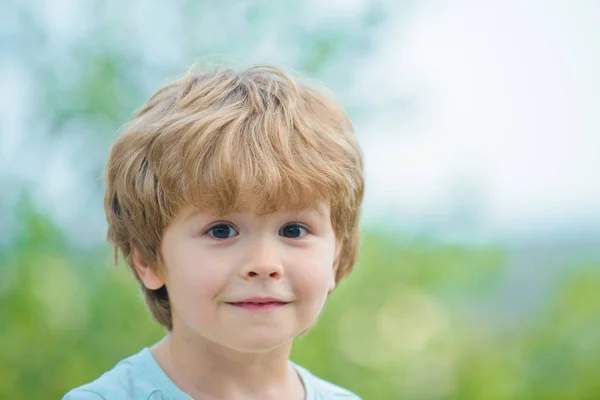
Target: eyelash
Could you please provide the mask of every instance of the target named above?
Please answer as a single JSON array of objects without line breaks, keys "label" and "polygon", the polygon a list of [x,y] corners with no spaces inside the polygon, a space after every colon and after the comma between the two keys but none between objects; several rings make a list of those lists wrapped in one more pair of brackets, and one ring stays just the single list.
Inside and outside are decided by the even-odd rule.
[{"label": "eyelash", "polygon": [[[232,229],[237,233],[239,234],[239,233],[235,227],[231,224],[229,223],[221,222],[213,225],[206,231],[205,235],[212,240],[223,241],[232,237],[232,236],[225,238],[218,238],[211,234],[209,233],[214,229],[218,227],[225,226],[226,226]],[[233,235],[236,236],[238,235]]]},{"label": "eyelash", "polygon": [[282,230],[288,227],[298,227],[304,230],[305,232],[305,234],[298,237],[288,238],[291,239],[299,239],[311,233],[310,229],[305,225],[297,222],[293,222],[295,223],[289,223],[282,226],[282,228],[280,228],[279,232],[280,232],[284,231]]},{"label": "eyelash", "polygon": [[[218,238],[211,234],[210,235],[211,230],[222,226],[226,226],[232,229],[239,235],[239,233],[232,223],[220,222],[213,225],[206,231],[205,235],[212,240],[223,241],[228,239],[237,235],[230,236],[226,238]],[[285,238],[292,239],[299,239],[307,235],[312,233],[310,229],[306,225],[296,222],[292,223],[287,223],[281,227],[278,233],[281,233],[283,229],[290,227],[297,227],[303,229],[305,233],[299,237]]]}]

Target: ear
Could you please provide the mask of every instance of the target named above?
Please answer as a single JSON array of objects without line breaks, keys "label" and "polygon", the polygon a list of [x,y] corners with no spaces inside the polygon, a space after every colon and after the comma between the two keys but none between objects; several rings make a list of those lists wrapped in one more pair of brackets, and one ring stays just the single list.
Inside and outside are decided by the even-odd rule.
[{"label": "ear", "polygon": [[333,263],[333,271],[332,278],[329,285],[328,292],[330,293],[335,289],[336,285],[336,277],[339,266],[342,251],[342,246],[340,245],[337,250],[336,252],[336,256]]},{"label": "ear", "polygon": [[131,257],[133,265],[138,276],[146,288],[152,290],[156,290],[164,286],[165,282],[163,278],[153,271],[151,267],[142,259],[140,252],[136,248],[132,246],[132,250]]}]

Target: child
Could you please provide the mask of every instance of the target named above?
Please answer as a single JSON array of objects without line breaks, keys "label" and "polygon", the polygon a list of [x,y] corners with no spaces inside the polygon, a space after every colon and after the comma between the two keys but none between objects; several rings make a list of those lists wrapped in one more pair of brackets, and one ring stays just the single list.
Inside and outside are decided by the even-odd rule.
[{"label": "child", "polygon": [[289,360],[293,339],[311,329],[335,285],[350,272],[355,261],[359,234],[359,214],[364,185],[361,154],[350,120],[338,102],[316,85],[297,82],[276,67],[255,67],[239,72],[223,70],[200,74],[192,72],[156,92],[123,131],[114,144],[107,164],[105,206],[108,223],[108,239],[115,245],[115,262],[119,250],[138,279],[153,318],[168,331],[163,340],[124,360],[96,380],[66,394],[64,399],[315,399],[359,399],[355,394],[318,378]]}]

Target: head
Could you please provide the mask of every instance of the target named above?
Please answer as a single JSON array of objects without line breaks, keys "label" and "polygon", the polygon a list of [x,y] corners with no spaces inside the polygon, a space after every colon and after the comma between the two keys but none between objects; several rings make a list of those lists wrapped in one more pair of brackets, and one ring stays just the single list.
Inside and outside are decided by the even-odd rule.
[{"label": "head", "polygon": [[[170,330],[179,324],[193,330],[201,322],[195,318],[212,318],[214,323],[234,323],[248,311],[233,304],[255,296],[275,297],[296,307],[290,314],[289,336],[316,318],[329,292],[351,271],[356,258],[359,234],[359,218],[364,186],[361,155],[350,120],[341,106],[327,90],[313,83],[296,81],[280,70],[272,67],[256,67],[239,72],[220,70],[203,73],[189,72],[182,78],[159,89],[125,127],[113,145],[107,166],[105,204],[108,223],[108,239],[115,245],[115,257],[120,251],[140,283],[153,318]],[[204,311],[197,304],[209,303]],[[218,330],[207,335],[222,335]]]}]

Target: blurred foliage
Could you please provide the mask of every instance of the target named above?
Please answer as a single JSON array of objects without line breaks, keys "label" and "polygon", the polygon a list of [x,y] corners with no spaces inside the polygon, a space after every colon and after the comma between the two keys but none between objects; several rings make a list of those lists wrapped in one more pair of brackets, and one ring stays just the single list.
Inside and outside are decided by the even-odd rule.
[{"label": "blurred foliage", "polygon": [[[413,241],[380,231],[365,234],[360,259],[354,272],[333,293],[316,327],[296,342],[292,358],[321,376],[348,388],[369,399],[593,399],[600,391],[597,376],[600,357],[600,266],[597,261],[571,266],[540,310],[511,327],[495,323],[492,310],[476,306],[495,296],[507,267],[508,253],[494,247],[468,247],[421,240]],[[149,318],[135,281],[126,267],[112,267],[112,253],[106,248],[84,252],[69,247],[66,239],[52,221],[35,210],[24,198],[19,209],[20,231],[9,249],[0,254],[0,272],[0,398],[14,399],[60,398],[68,389],[94,379],[121,359],[160,339],[164,332]]]},{"label": "blurred foliage", "polygon": [[[250,1],[244,2],[142,2],[108,3],[92,0],[62,3],[0,0],[0,58],[22,81],[26,92],[21,131],[8,133],[23,136],[27,152],[19,155],[23,168],[34,169],[34,179],[25,180],[17,168],[0,169],[0,236],[0,399],[35,399],[60,398],[68,389],[94,379],[121,359],[158,340],[164,333],[150,318],[135,282],[126,267],[112,267],[112,253],[104,246],[76,244],[83,239],[102,237],[92,216],[101,214],[101,172],[108,147],[116,130],[153,90],[197,59],[234,64],[260,62],[284,63],[328,83],[342,96],[355,119],[370,105],[360,104],[360,96],[351,96],[354,69],[360,67],[391,7],[403,10],[413,2],[370,1],[361,13],[348,15],[330,11],[325,17],[312,9],[315,3]],[[515,255],[503,247],[447,244],[427,238],[412,238],[373,224],[365,232],[357,269],[332,295],[316,327],[296,342],[292,358],[321,376],[357,392],[366,399],[597,399],[600,392],[600,260],[578,256],[563,263],[560,275],[533,310],[517,297],[524,294],[505,284],[515,267],[538,268],[540,276],[547,272],[538,266],[514,266]],[[65,154],[72,157],[65,162],[78,190],[56,193],[57,187],[39,193],[38,188],[58,177],[45,174],[54,161]],[[58,218],[52,207],[67,209],[70,219]],[[61,145],[74,147],[73,153],[60,153]],[[502,298],[504,314],[497,309],[497,300]],[[534,290],[535,278],[525,286]],[[512,319],[505,320],[506,308]]]}]

